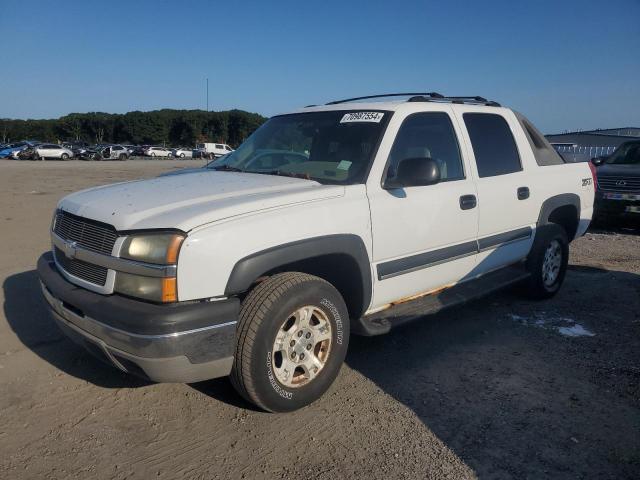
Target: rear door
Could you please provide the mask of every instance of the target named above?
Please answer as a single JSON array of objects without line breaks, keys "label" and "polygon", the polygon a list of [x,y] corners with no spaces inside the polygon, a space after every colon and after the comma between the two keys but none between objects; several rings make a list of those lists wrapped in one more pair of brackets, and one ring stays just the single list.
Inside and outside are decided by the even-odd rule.
[{"label": "rear door", "polygon": [[523,156],[527,154],[524,145],[520,146],[515,138],[524,138],[516,118],[509,110],[480,108],[472,106],[461,106],[457,111],[458,119],[462,126],[469,146],[469,155],[472,159],[478,196],[479,214],[478,241],[479,250],[476,271],[482,273],[513,263],[525,257],[529,252],[533,236],[533,231],[539,212],[531,198],[530,176],[525,171]]}]

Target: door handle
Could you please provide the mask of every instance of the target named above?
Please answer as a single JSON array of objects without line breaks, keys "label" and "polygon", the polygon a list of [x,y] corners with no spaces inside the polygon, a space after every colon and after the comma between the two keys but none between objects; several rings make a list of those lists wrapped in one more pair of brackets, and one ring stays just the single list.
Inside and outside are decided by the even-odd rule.
[{"label": "door handle", "polygon": [[518,200],[524,200],[530,197],[530,191],[528,187],[519,187],[517,190],[517,196]]},{"label": "door handle", "polygon": [[462,210],[466,210],[475,208],[477,205],[477,200],[475,195],[464,195],[459,198],[460,207]]}]

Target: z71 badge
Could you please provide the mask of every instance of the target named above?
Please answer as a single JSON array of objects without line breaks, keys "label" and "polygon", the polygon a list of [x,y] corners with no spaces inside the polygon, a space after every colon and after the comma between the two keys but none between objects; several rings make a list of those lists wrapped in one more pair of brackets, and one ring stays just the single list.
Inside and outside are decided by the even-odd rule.
[{"label": "z71 badge", "polygon": [[582,181],[582,186],[584,186],[591,185],[593,183],[592,178],[583,178]]}]

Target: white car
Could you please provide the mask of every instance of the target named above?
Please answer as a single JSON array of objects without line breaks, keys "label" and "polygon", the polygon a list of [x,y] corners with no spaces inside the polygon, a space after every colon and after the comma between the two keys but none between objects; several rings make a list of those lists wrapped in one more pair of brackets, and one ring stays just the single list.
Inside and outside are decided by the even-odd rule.
[{"label": "white car", "polygon": [[54,144],[40,144],[34,148],[34,156],[38,159],[54,159],[67,160],[74,157],[73,151],[60,145]]},{"label": "white car", "polygon": [[179,148],[178,149],[174,149],[172,152],[172,156],[173,156],[177,158],[192,158],[193,154],[193,149]]},{"label": "white car", "polygon": [[234,150],[227,144],[213,143],[201,143],[196,145],[196,149],[209,155],[217,158],[227,154]]},{"label": "white car", "polygon": [[172,154],[172,150],[164,147],[149,147],[145,152],[146,157],[147,156],[154,157],[170,157]]},{"label": "white car", "polygon": [[58,203],[50,233],[53,249],[38,260],[39,278],[56,322],[67,334],[121,370],[160,382],[192,382],[229,375],[238,393],[264,410],[278,412],[296,410],[318,399],[334,381],[345,358],[350,334],[381,335],[395,327],[521,281],[532,298],[544,299],[558,293],[566,273],[570,241],[586,233],[593,212],[595,172],[591,164],[566,163],[523,115],[479,97],[445,97],[431,92],[400,100],[379,102],[367,97],[306,108],[268,120],[234,152],[198,172],[97,187],[66,196]]}]

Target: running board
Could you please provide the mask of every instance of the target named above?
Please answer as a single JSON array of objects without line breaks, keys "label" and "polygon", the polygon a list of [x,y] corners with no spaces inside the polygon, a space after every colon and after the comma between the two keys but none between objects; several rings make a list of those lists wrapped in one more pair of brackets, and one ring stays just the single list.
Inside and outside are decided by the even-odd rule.
[{"label": "running board", "polygon": [[385,334],[392,329],[427,315],[434,314],[450,307],[483,297],[505,287],[528,278],[529,274],[525,269],[522,262],[484,275],[475,279],[463,282],[442,290],[400,303],[393,304],[384,310],[370,314],[356,320],[352,320],[351,331],[355,334],[366,336],[373,336]]}]

